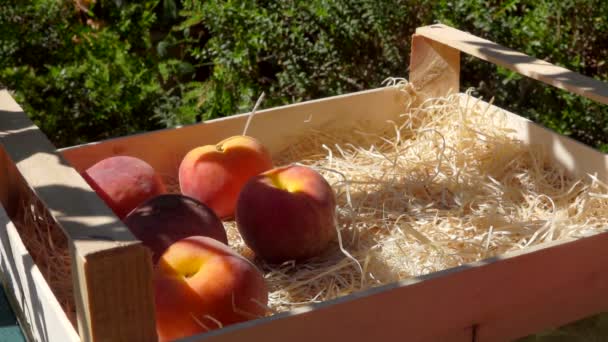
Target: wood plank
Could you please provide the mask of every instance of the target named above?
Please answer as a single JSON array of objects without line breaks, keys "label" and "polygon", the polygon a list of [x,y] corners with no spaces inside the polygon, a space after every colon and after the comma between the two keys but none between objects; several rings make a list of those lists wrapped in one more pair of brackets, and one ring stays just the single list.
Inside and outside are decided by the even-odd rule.
[{"label": "wood plank", "polygon": [[[233,342],[252,341],[281,342],[287,340],[296,342],[317,341],[349,341],[358,342],[381,341],[436,342],[448,341],[453,342],[469,342],[474,341],[473,327],[446,332],[436,332],[437,326],[426,326],[431,330],[430,334],[419,336],[414,332],[403,329],[395,330],[400,326],[391,321],[387,321],[380,316],[361,327],[354,323],[348,328],[343,327],[340,321],[338,329],[331,324],[337,320],[333,318],[324,325],[316,325],[316,320],[310,322],[305,331],[301,332],[303,327],[299,323],[305,322],[307,318],[298,316],[294,320],[292,325],[285,324],[278,333],[278,327],[254,324],[247,326],[233,326],[217,331],[181,339],[173,342]],[[409,315],[402,315],[401,319],[407,319]]]},{"label": "wood plank", "polygon": [[587,178],[589,175],[593,175],[603,182],[608,182],[608,155],[601,152],[569,137],[561,135],[528,119],[483,101],[471,96],[468,101],[466,94],[461,94],[461,104],[465,107],[479,106],[483,112],[487,106],[487,115],[493,115],[497,118],[506,117],[505,128],[513,131],[510,136],[532,146],[542,147],[545,153],[550,159],[550,161],[565,169],[568,175],[575,177]]},{"label": "wood plank", "polygon": [[266,318],[237,324],[207,333],[180,339],[174,342],[234,342],[247,340],[275,342],[284,341],[298,342],[321,341],[351,341],[355,342],[382,341],[400,341],[404,340],[418,342],[442,341],[469,342],[473,340],[473,328],[465,317],[457,317],[460,312],[446,306],[443,300],[447,298],[438,292],[436,287],[431,285],[404,287],[400,284],[392,284],[380,288],[369,290],[334,300]]},{"label": "wood plank", "polygon": [[608,85],[605,83],[537,58],[532,57],[490,41],[442,24],[436,24],[417,28],[416,34],[430,39],[484,60],[493,63],[531,78],[570,92],[583,96],[603,104],[608,104]]},{"label": "wood plank", "polygon": [[606,311],[608,307],[608,298],[605,294],[608,289],[608,255],[605,251],[608,244],[608,233],[603,233],[598,235],[578,240],[563,241],[556,244],[547,244],[553,248],[540,249],[537,253],[522,254],[493,264],[483,276],[484,282],[478,282],[479,293],[473,305],[483,305],[483,309],[479,314],[479,326],[477,330],[477,341],[507,341],[551,328],[555,328],[581,319],[592,314]]},{"label": "wood plank", "polygon": [[[152,284],[152,266],[149,253],[94,192],[83,179],[56,150],[47,138],[28,118],[6,91],[0,91],[0,140],[2,160],[9,164],[0,168],[9,174],[2,176],[11,180],[8,185],[10,194],[25,193],[20,187],[26,185],[45,205],[68,237],[72,260],[79,331],[83,341],[149,341],[156,338]],[[14,181],[22,178],[24,182]]]},{"label": "wood plank", "polygon": [[460,78],[460,51],[451,47],[420,35],[414,34],[412,37],[412,45],[410,59],[410,67],[409,79],[418,93],[421,101],[427,98],[439,97],[459,92]]},{"label": "wood plank", "polygon": [[537,246],[524,252],[511,253],[500,258],[490,259],[369,290],[291,312],[227,327],[216,331],[183,339],[178,342],[224,342],[248,340],[282,341],[301,342],[315,340],[369,341],[376,340],[440,341],[444,340],[509,341],[549,328],[560,326],[580,319],[590,314],[608,310],[608,253],[604,253],[608,242],[608,232],[578,240],[560,241]]},{"label": "wood plank", "polygon": [[[388,127],[386,121],[396,119],[399,114],[403,113],[405,97],[403,93],[394,88],[379,88],[371,90],[263,110],[258,111],[251,123],[247,134],[260,140],[274,154],[290,145],[295,139],[313,129],[339,127],[345,122],[351,123],[358,121],[367,128]],[[197,124],[107,140],[100,142],[65,148],[60,150],[64,157],[78,170],[84,170],[103,158],[123,154],[140,158],[147,161],[160,173],[174,176],[183,156],[192,148],[207,144],[214,144],[229,136],[241,134],[249,113],[212,120]]]},{"label": "wood plank", "polygon": [[29,340],[42,341],[58,341],[73,342],[80,341],[79,336],[67,317],[38,268],[28,253],[20,238],[18,232],[2,207],[0,205],[0,271],[7,293],[11,300],[24,333],[29,336]]}]

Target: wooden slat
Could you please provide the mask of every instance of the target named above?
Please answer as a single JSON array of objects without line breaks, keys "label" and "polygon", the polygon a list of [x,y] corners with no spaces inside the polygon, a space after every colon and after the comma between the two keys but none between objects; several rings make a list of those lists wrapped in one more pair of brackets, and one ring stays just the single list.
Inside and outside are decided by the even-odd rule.
[{"label": "wooden slat", "polygon": [[436,24],[417,28],[416,35],[423,36],[437,42],[498,65],[526,76],[553,86],[588,98],[604,104],[608,104],[608,84],[558,66],[537,58],[532,57],[501,45],[442,24]]},{"label": "wooden slat", "polygon": [[420,97],[420,100],[437,97],[459,92],[460,76],[460,51],[449,46],[427,38],[423,36],[414,34],[412,38],[412,45],[410,59],[410,67],[409,80],[413,85]]},{"label": "wooden slat", "polygon": [[557,327],[608,309],[608,255],[605,251],[608,244],[608,232],[588,238],[556,242],[538,246],[523,252],[506,255],[500,258],[487,260],[370,290],[312,306],[306,309],[224,328],[213,332],[183,339],[178,342],[225,342],[251,340],[303,342],[319,340],[370,341],[396,341],[406,339],[410,341],[473,341],[473,330],[476,341],[510,341],[548,328]]},{"label": "wooden slat", "polygon": [[18,232],[2,207],[0,205],[0,271],[2,280],[7,290],[7,296],[10,297],[24,334],[32,341],[52,342],[56,341],[69,342],[76,342],[81,340],[56,299],[43,276],[24,246]]},{"label": "wooden slat", "polygon": [[[6,91],[0,91],[0,149],[4,155],[1,159],[11,165],[0,168],[9,173],[2,176],[11,180],[8,186],[10,195],[23,192],[15,180],[21,178],[48,209],[68,237],[72,260],[79,331],[83,341],[149,341],[156,338],[152,284],[152,267],[149,253],[93,191],[84,180],[67,162],[38,128],[34,125]],[[9,207],[16,203],[6,203]],[[15,172],[10,171],[13,164]]]},{"label": "wooden slat", "polygon": [[[386,120],[395,120],[404,110],[405,94],[394,88],[380,88],[356,93],[258,111],[251,123],[247,134],[257,138],[274,154],[282,150],[304,134],[310,134],[312,129],[342,127],[346,123],[359,122],[367,129],[393,128]],[[179,164],[184,155],[192,148],[206,144],[214,144],[232,135],[242,134],[248,113],[192,125],[107,140],[102,142],[71,147],[60,150],[64,157],[78,170],[84,170],[101,159],[122,154],[141,158],[149,163],[159,172],[165,175],[175,176]]]},{"label": "wooden slat", "polygon": [[[608,155],[600,152],[580,142],[568,137],[557,134],[553,131],[521,116],[491,105],[484,101],[479,101],[471,96],[467,102],[467,95],[461,94],[461,103],[464,107],[479,106],[490,115],[495,112],[497,116],[506,116],[506,129],[511,129],[513,132],[510,136],[527,144],[543,148],[550,161],[563,168],[569,176],[586,178],[590,175],[594,175],[600,180],[608,183]],[[486,111],[484,107],[489,107]]]}]

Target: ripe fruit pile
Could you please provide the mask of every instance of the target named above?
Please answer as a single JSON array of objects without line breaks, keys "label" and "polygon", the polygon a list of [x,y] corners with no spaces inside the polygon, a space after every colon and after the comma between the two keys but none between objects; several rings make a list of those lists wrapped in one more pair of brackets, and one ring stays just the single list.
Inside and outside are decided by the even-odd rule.
[{"label": "ripe fruit pile", "polygon": [[226,231],[222,220],[234,219],[246,245],[255,253],[256,257],[269,263],[279,263],[292,260],[302,261],[323,253],[336,236],[335,215],[336,200],[333,190],[321,174],[308,167],[296,165],[274,167],[269,151],[257,140],[248,136],[233,136],[214,145],[201,146],[193,149],[185,155],[178,170],[180,194],[170,194],[153,168],[144,161],[133,157],[121,156],[107,158],[92,166],[83,173],[83,177],[140,241],[151,250],[155,271],[154,277],[157,330],[161,342],[188,336],[265,315],[268,301],[268,290],[261,270],[229,246]]}]

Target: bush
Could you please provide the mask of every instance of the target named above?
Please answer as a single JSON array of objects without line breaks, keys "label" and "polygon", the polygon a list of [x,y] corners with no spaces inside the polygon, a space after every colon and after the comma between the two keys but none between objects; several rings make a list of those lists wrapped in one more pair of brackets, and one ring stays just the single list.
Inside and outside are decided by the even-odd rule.
[{"label": "bush", "polygon": [[345,0],[300,2],[296,1],[209,1],[183,0],[182,21],[175,29],[179,30],[163,44],[180,45],[186,60],[196,65],[196,77],[203,75],[206,90],[201,105],[202,118],[207,119],[249,110],[261,92],[265,91],[268,97],[263,106],[272,106],[376,87],[388,76],[406,75],[409,46],[409,31],[422,23],[426,14],[421,1],[349,1]]},{"label": "bush", "polygon": [[[418,0],[357,1],[337,0],[286,1],[152,0],[129,2],[122,0],[79,0],[91,8],[78,11],[72,3],[49,0],[9,0],[0,5],[0,85],[12,89],[23,107],[57,145],[62,146],[163,127],[196,122],[249,110],[262,91],[267,93],[266,107],[335,95],[379,86],[384,78],[391,76],[407,77],[410,38],[416,27],[440,21],[598,79],[608,80],[608,7],[608,2],[599,0],[531,1],[436,0],[429,2]],[[464,58],[462,80],[464,87],[472,86],[485,98],[495,97],[497,104],[589,145],[608,151],[608,108],[592,102],[521,77],[507,70]]]},{"label": "bush", "polygon": [[0,7],[0,85],[15,91],[16,100],[58,147],[161,127],[160,123],[150,119],[159,98],[165,94],[158,76],[156,61],[152,56],[135,52],[151,46],[149,31],[154,19],[153,9],[157,1],[143,1],[136,5],[123,5],[119,7],[114,1],[100,1],[91,9],[107,16],[97,16],[92,11],[88,17],[88,23],[81,21],[80,14],[71,3],[51,0],[22,1],[12,0]]}]

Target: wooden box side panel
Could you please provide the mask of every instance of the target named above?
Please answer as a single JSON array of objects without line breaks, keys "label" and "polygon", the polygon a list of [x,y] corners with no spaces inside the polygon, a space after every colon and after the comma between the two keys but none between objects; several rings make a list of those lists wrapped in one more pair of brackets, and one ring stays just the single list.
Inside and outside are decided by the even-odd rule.
[{"label": "wooden box side panel", "polygon": [[16,229],[0,205],[0,241],[1,245],[0,252],[0,271],[2,275],[2,280],[7,289],[7,295],[11,298],[21,325],[26,335],[36,341],[50,342],[59,341],[72,342],[81,341],[74,327],[70,322],[38,268],[24,246]]},{"label": "wooden box side panel", "polygon": [[585,178],[588,175],[594,175],[604,182],[608,182],[608,156],[603,153],[566,136],[561,135],[553,131],[519,115],[510,112],[475,98],[469,98],[467,102],[466,95],[461,94],[462,103],[469,106],[478,105],[491,107],[485,112],[489,115],[494,115],[496,118],[505,117],[506,128],[513,130],[512,137],[532,146],[541,146],[551,162],[555,163],[566,170],[568,175]]},{"label": "wooden box side panel", "polygon": [[[335,127],[340,128],[344,123],[363,122],[365,129],[375,129],[387,125],[386,121],[397,118],[404,110],[405,94],[393,87],[383,88],[280,107],[260,111],[253,117],[247,134],[258,139],[275,155],[312,129]],[[242,134],[249,113],[247,113],[188,126],[151,132],[63,149],[62,154],[77,170],[82,171],[103,158],[121,154],[134,156],[147,161],[159,172],[166,176],[174,176],[183,156],[194,147],[207,144],[215,144],[229,136]]]},{"label": "wooden box side panel", "polygon": [[477,341],[507,341],[570,323],[591,315],[608,310],[608,255],[605,251],[608,244],[608,232],[573,241],[556,242],[536,247],[534,252],[524,253],[496,262],[484,272],[483,278],[473,276],[466,280],[477,289],[477,293],[469,305],[478,306],[484,309],[478,314],[476,334]]},{"label": "wooden box side panel", "polygon": [[307,342],[314,340],[369,341],[394,341],[406,338],[410,341],[509,341],[540,331],[569,323],[608,309],[608,253],[604,253],[608,240],[608,233],[582,239],[539,246],[524,253],[517,253],[500,258],[475,263],[351,295],[304,309],[241,324],[180,340],[180,342],[226,342],[248,340]]}]

